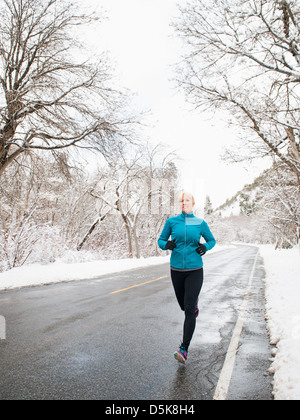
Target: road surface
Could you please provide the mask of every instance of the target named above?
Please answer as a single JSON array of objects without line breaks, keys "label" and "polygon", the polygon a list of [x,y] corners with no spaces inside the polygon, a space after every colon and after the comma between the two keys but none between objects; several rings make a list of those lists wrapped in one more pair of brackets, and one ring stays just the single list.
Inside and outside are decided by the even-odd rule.
[{"label": "road surface", "polygon": [[[186,367],[173,360],[173,353],[181,342],[183,315],[174,297],[167,264],[103,276],[97,279],[0,292],[0,313],[6,320],[6,340],[0,340],[0,399],[87,399],[110,400],[211,400],[216,398],[217,389],[223,390],[222,399],[237,400],[272,400],[271,378],[268,374],[270,350],[264,318],[264,272],[261,259],[255,247],[239,246],[205,256],[205,281],[200,300],[200,314]],[[231,358],[232,368],[228,362],[228,351],[235,340],[238,344],[236,357]]]}]

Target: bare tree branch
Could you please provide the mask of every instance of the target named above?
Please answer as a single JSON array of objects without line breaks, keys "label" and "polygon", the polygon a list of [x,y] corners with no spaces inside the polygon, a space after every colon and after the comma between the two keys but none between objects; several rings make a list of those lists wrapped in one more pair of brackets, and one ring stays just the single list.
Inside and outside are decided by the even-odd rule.
[{"label": "bare tree branch", "polygon": [[120,111],[124,105],[124,95],[108,86],[111,78],[108,62],[104,57],[100,57],[97,64],[74,60],[80,47],[71,34],[75,28],[99,20],[95,17],[77,13],[73,4],[56,0],[5,0],[0,7],[0,174],[18,157],[29,150],[46,150],[51,151],[63,149],[81,144],[84,146],[95,147],[100,151],[112,144],[125,139],[127,127],[132,123],[131,117],[123,118]]},{"label": "bare tree branch", "polygon": [[[299,144],[300,122],[300,7],[299,3],[282,0],[238,0],[234,2],[227,0],[191,0],[186,7],[181,7],[182,16],[174,23],[175,29],[186,43],[186,53],[179,67],[178,85],[186,92],[187,99],[197,108],[213,111],[225,110],[230,121],[243,130],[245,150],[257,143],[257,157],[269,153],[279,159],[300,178],[300,153]],[[245,136],[246,129],[251,135]]]}]

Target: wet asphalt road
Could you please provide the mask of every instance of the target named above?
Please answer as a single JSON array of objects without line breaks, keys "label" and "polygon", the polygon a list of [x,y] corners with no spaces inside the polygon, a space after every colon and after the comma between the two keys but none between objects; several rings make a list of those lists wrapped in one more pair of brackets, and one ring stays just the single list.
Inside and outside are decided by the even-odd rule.
[{"label": "wet asphalt road", "polygon": [[[200,314],[187,365],[180,365],[173,358],[173,353],[178,347],[182,334],[183,315],[175,299],[169,276],[169,265],[163,265],[108,275],[98,279],[47,286],[0,292],[0,314],[6,317],[7,329],[6,340],[0,340],[0,399],[36,399],[161,400],[212,400],[215,392],[241,304],[243,300],[257,251],[254,247],[241,246],[205,256],[205,281],[200,300]],[[267,374],[271,350],[269,345],[264,318],[264,271],[260,257],[256,268],[246,317],[227,399],[232,400],[272,400],[271,377]],[[109,293],[166,276],[160,280],[114,294]]]}]

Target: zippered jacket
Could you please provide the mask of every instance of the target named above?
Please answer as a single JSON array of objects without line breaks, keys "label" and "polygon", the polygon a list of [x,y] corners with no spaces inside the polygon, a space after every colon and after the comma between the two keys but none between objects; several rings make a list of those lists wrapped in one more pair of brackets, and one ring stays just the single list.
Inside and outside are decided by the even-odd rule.
[{"label": "zippered jacket", "polygon": [[203,258],[195,251],[198,247],[202,236],[205,239],[206,243],[204,244],[209,252],[216,244],[216,241],[207,223],[202,219],[195,217],[193,213],[189,214],[182,213],[178,216],[169,218],[166,223],[158,241],[158,245],[162,250],[166,250],[167,241],[171,238],[175,242],[176,248],[172,251],[171,260],[171,267],[179,269],[199,269],[203,267]]}]

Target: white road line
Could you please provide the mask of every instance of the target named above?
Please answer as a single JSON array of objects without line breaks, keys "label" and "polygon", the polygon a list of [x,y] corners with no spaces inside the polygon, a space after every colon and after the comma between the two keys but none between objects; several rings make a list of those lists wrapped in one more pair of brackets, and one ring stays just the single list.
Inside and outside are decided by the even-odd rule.
[{"label": "white road line", "polygon": [[256,256],[250,277],[246,294],[243,303],[241,307],[240,312],[233,334],[221,373],[214,396],[214,400],[226,400],[233,372],[236,356],[238,349],[240,338],[242,332],[246,314],[246,312],[250,296],[257,262],[259,254],[259,251]]}]

